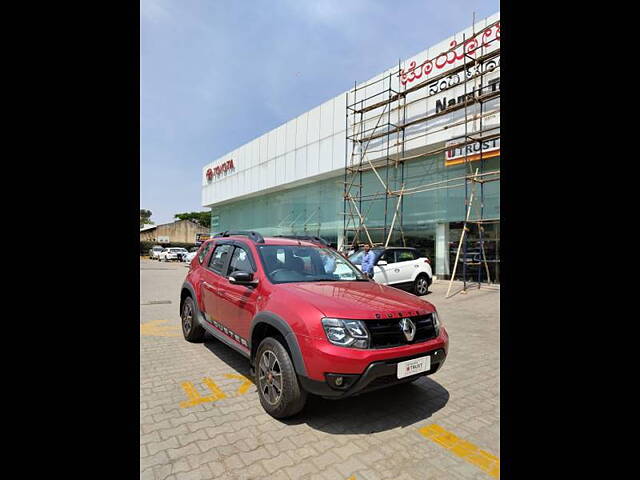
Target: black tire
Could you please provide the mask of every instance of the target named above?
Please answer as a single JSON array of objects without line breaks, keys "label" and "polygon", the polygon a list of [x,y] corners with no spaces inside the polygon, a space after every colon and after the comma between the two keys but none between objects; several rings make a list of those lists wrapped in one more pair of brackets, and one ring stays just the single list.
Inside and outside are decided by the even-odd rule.
[{"label": "black tire", "polygon": [[[255,381],[258,391],[260,402],[267,413],[277,419],[290,417],[298,413],[303,409],[306,402],[307,392],[300,387],[292,361],[287,351],[280,341],[272,337],[266,337],[260,344],[257,351],[255,361]],[[278,375],[272,375],[279,371],[280,382],[278,384]],[[269,383],[269,373],[272,374]],[[278,396],[278,386],[281,390]]]},{"label": "black tire", "polygon": [[422,273],[417,276],[414,282],[413,289],[413,293],[418,296],[426,295],[429,290],[429,279],[426,274]]},{"label": "black tire", "polygon": [[192,343],[197,343],[202,342],[205,332],[203,328],[199,323],[196,316],[197,312],[193,298],[189,296],[184,299],[181,311],[181,324],[184,337],[186,340]]}]

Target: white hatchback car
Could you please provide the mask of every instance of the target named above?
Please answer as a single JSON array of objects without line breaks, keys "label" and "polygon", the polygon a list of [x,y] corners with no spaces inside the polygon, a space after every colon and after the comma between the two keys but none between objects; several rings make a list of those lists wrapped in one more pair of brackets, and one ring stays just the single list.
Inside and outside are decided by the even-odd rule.
[{"label": "white hatchback car", "polygon": [[[415,294],[419,296],[427,294],[432,281],[432,270],[429,258],[421,256],[418,249],[403,247],[379,247],[371,249],[374,254],[374,280],[379,283],[400,288],[408,288]],[[349,257],[350,262],[360,268],[364,254],[364,250],[360,249]]]},{"label": "white hatchback car", "polygon": [[158,260],[159,259],[159,255],[164,249],[164,247],[155,245],[157,246],[152,247],[149,252],[149,258]]},{"label": "white hatchback car", "polygon": [[169,248],[165,248],[159,255],[159,260],[166,262],[171,260],[180,261],[182,257],[186,255],[189,252],[185,248],[175,247],[171,247]]}]

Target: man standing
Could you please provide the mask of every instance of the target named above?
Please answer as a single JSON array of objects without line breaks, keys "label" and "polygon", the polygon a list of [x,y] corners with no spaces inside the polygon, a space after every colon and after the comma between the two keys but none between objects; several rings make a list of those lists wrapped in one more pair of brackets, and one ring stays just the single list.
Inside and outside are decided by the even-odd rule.
[{"label": "man standing", "polygon": [[361,266],[362,272],[366,274],[370,278],[374,277],[373,267],[374,269],[374,253],[370,249],[370,245],[365,243],[364,248],[364,254]]}]

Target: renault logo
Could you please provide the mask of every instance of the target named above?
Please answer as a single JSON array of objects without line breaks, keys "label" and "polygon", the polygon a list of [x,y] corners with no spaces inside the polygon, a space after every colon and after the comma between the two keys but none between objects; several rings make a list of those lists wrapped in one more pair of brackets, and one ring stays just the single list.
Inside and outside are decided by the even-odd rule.
[{"label": "renault logo", "polygon": [[416,332],[416,328],[414,323],[408,318],[403,318],[400,322],[400,326],[407,340],[408,341],[412,341],[414,338]]}]

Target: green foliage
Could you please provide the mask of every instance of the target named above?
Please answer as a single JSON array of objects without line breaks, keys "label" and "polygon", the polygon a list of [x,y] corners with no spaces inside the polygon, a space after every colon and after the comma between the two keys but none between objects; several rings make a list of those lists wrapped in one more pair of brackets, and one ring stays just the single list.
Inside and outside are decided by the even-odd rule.
[{"label": "green foliage", "polygon": [[207,228],[210,228],[211,224],[211,211],[204,211],[202,212],[188,212],[175,214],[174,217],[180,220],[190,220],[198,224]]},{"label": "green foliage", "polygon": [[141,227],[145,224],[154,224],[154,222],[150,220],[151,215],[152,217],[152,212],[149,210],[144,209],[140,209],[140,227]]}]

